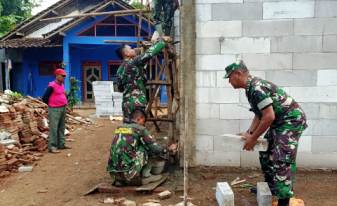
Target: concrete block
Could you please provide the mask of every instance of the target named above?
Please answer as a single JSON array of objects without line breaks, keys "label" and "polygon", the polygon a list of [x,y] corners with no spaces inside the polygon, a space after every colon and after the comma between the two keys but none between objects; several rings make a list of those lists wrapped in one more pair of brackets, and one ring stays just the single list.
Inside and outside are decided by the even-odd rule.
[{"label": "concrete block", "polygon": [[315,70],[322,69],[336,69],[337,67],[337,53],[294,53],[293,60],[293,69],[300,69],[304,70],[309,69],[317,69]]},{"label": "concrete block", "polygon": [[237,120],[222,120],[209,119],[205,120],[197,120],[196,123],[197,127],[196,128],[196,134],[201,135],[206,135],[219,136],[227,133],[234,134],[238,133],[239,131],[239,121]]},{"label": "concrete block", "polygon": [[200,22],[196,24],[196,28],[197,32],[196,34],[197,38],[218,37],[238,37],[242,35],[242,22],[240,21],[210,21],[206,22]]},{"label": "concrete block", "polygon": [[216,192],[216,199],[219,206],[234,206],[234,194],[231,188],[227,182],[219,182],[217,183]]},{"label": "concrete block", "polygon": [[317,85],[320,86],[332,86],[337,85],[337,70],[318,70],[317,73]]},{"label": "concrete block", "polygon": [[267,80],[272,82],[279,86],[316,86],[317,78],[317,72],[314,70],[285,70],[281,71],[277,70],[278,71],[267,71],[266,74],[266,78]]},{"label": "concrete block", "polygon": [[292,69],[292,54],[288,53],[274,53],[272,54],[243,54],[243,59],[247,66],[250,70],[281,70]]},{"label": "concrete block", "polygon": [[254,116],[252,112],[245,108],[244,107],[246,107],[250,108],[251,107],[247,104],[242,106],[239,106],[242,104],[221,104],[220,107],[220,119],[252,119]]},{"label": "concrete block", "polygon": [[196,41],[196,54],[216,55],[217,53],[219,56],[220,52],[220,43],[219,38],[197,38]]},{"label": "concrete block", "polygon": [[218,104],[211,104],[207,103],[209,104],[196,104],[196,118],[199,119],[219,119],[220,109],[220,105]]},{"label": "concrete block", "polygon": [[337,17],[337,2],[332,0],[328,1],[316,1],[315,14],[316,17]]},{"label": "concrete block", "polygon": [[322,37],[318,36],[285,36],[281,37],[275,37],[271,38],[271,52],[318,52],[322,51]]},{"label": "concrete block", "polygon": [[231,138],[220,136],[214,136],[214,151],[225,152],[239,152],[243,150],[243,141],[239,139]]},{"label": "concrete block", "polygon": [[318,102],[337,102],[337,86],[320,86],[318,87],[289,87],[289,94],[293,97],[294,97],[297,102],[313,102],[311,103]]},{"label": "concrete block", "polygon": [[311,152],[312,150],[312,136],[301,136],[298,144],[298,152]]},{"label": "concrete block", "polygon": [[295,19],[294,22],[294,31],[295,35],[330,35],[337,34],[337,18],[314,18],[310,19]]},{"label": "concrete block", "polygon": [[248,168],[255,167],[260,167],[259,154],[259,152],[253,151],[241,151],[241,167],[250,167]]},{"label": "concrete block", "polygon": [[197,55],[196,60],[196,64],[197,70],[210,70],[214,71],[215,70],[219,70],[223,71],[227,65],[228,65],[234,62],[236,58],[235,55]]},{"label": "concrete block", "polygon": [[197,149],[195,158],[195,162],[197,165],[216,166],[229,166],[236,167],[240,166],[240,152],[225,152],[205,151],[198,151]]},{"label": "concrete block", "polygon": [[239,101],[239,92],[230,88],[197,88],[197,95],[196,93],[197,99],[197,103],[238,103]]},{"label": "concrete block", "polygon": [[336,103],[328,104],[321,103],[319,109],[319,118],[322,119],[337,119],[337,105]]},{"label": "concrete block", "polygon": [[197,135],[196,138],[196,150],[201,151],[213,151],[213,148],[214,140],[213,136],[205,135]]},{"label": "concrete block", "polygon": [[300,103],[301,108],[303,109],[306,115],[307,119],[316,119],[320,118],[320,104],[318,103]]},{"label": "concrete block", "polygon": [[196,0],[196,4],[205,4],[205,3],[209,4],[212,3],[210,4],[217,3],[243,3],[243,0]]},{"label": "concrete block", "polygon": [[272,194],[270,189],[267,183],[265,182],[258,182],[257,185],[257,198],[258,206],[268,206],[272,205]]},{"label": "concrete block", "polygon": [[309,126],[304,132],[303,135],[306,136],[335,136],[337,133],[337,129],[336,124],[337,126],[337,120],[331,120],[322,119],[318,120],[307,120],[307,122]]},{"label": "concrete block", "polygon": [[323,51],[326,52],[337,52],[337,36],[333,35],[335,36],[324,36],[323,39]]},{"label": "concrete block", "polygon": [[262,19],[262,4],[260,3],[246,3],[244,4],[213,4],[212,7],[212,20],[226,20],[224,21],[233,20],[251,20]]},{"label": "concrete block", "polygon": [[216,85],[216,72],[207,71],[205,72],[196,72],[196,86],[199,87],[215,87]]},{"label": "concrete block", "polygon": [[[233,88],[229,82],[229,80],[227,79],[222,78],[224,77],[226,72],[224,71],[218,71],[216,75],[217,77],[217,83],[216,87],[220,88],[224,87],[226,88],[230,88],[234,89]],[[251,69],[250,73],[251,75],[260,77],[261,78],[265,78],[265,72],[263,71],[254,71],[256,70],[252,71]]]},{"label": "concrete block", "polygon": [[280,2],[267,2],[263,3],[263,19],[271,19],[290,18],[309,18],[314,17],[315,7],[315,1],[288,1],[284,2],[278,1]]},{"label": "concrete block", "polygon": [[210,21],[212,17],[212,13],[211,4],[196,4],[196,16],[197,22],[201,22]]},{"label": "concrete block", "polygon": [[[251,124],[252,120],[252,119],[247,120],[247,119],[245,120],[240,120],[239,126],[240,130],[240,132],[244,132],[248,130]],[[252,111],[251,113],[253,114]]]},{"label": "concrete block", "polygon": [[252,38],[244,37],[242,38],[227,38],[222,42],[221,47],[221,53],[226,54],[250,53],[269,53],[270,51],[270,38]]},{"label": "concrete block", "polygon": [[248,99],[247,99],[245,90],[241,89],[240,88],[239,95],[239,101],[241,105],[248,105],[249,104]]},{"label": "concrete block", "polygon": [[316,169],[321,168],[326,168],[337,169],[337,163],[336,165],[337,157],[337,153],[319,153],[303,152],[299,152],[297,156],[297,164],[299,167],[312,168]]},{"label": "concrete block", "polygon": [[268,36],[283,36],[292,35],[293,33],[293,20],[261,20],[257,21],[253,20],[255,21],[243,21],[243,36],[253,37]]},{"label": "concrete block", "polygon": [[337,136],[313,136],[312,139],[312,153],[337,153]]}]

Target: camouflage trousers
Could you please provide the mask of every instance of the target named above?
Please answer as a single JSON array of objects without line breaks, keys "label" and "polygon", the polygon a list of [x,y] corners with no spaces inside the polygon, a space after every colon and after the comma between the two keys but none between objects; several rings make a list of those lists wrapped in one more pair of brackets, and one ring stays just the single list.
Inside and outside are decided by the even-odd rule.
[{"label": "camouflage trousers", "polygon": [[112,176],[113,181],[117,181],[124,185],[133,185],[137,186],[143,184],[141,183],[142,177],[142,172],[144,168],[148,169],[148,156],[146,152],[138,151],[135,157],[134,158],[134,163],[132,167],[128,170],[123,172],[110,172],[111,178]]},{"label": "camouflage trousers", "polygon": [[302,122],[293,122],[291,123],[286,123],[276,128],[271,128],[265,136],[269,143],[268,148],[266,152],[260,152],[260,160],[261,168],[265,176],[265,180],[268,184],[271,189],[279,199],[291,198],[294,194],[293,189],[293,185],[295,180],[296,166],[296,159],[298,144],[300,137],[302,133],[306,127],[306,124]]},{"label": "camouflage trousers", "polygon": [[164,35],[166,36],[170,36],[174,20],[174,13],[178,6],[178,4],[176,0],[152,0],[153,7],[152,12],[152,16],[156,30],[159,34],[160,36]]},{"label": "camouflage trousers", "polygon": [[123,98],[122,107],[124,122],[127,123],[131,122],[132,116],[131,118],[132,111],[133,113],[136,109],[140,110],[145,111],[146,105],[147,105],[147,101],[146,96],[142,94],[134,95],[131,94],[131,96]]}]

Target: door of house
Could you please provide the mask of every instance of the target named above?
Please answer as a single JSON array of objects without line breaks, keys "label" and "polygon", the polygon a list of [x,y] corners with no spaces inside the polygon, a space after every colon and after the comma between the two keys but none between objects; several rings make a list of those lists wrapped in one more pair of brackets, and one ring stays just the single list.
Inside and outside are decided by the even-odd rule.
[{"label": "door of house", "polygon": [[94,101],[93,86],[93,82],[96,81],[100,81],[102,78],[102,65],[98,62],[85,62],[83,65],[83,91],[84,101],[89,102],[90,102]]}]

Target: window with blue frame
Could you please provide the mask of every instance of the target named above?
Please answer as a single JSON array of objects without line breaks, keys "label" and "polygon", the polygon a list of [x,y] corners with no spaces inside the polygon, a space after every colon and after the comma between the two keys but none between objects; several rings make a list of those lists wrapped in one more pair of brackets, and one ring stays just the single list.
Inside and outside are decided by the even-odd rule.
[{"label": "window with blue frame", "polygon": [[110,61],[108,65],[109,75],[109,80],[114,82],[114,91],[117,92],[118,90],[116,82],[117,80],[117,71],[122,62],[120,61]]},{"label": "window with blue frame", "polygon": [[39,75],[42,76],[50,76],[54,75],[54,72],[56,69],[61,67],[62,63],[61,61],[44,61],[39,63]]}]

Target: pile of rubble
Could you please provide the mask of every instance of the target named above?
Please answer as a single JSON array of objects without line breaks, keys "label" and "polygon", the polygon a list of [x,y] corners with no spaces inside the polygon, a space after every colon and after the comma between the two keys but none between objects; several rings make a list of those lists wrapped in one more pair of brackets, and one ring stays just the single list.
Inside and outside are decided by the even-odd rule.
[{"label": "pile of rubble", "polygon": [[[0,93],[0,177],[2,172],[15,171],[22,165],[29,165],[40,158],[42,156],[42,152],[46,150],[48,146],[47,138],[48,136],[48,123],[47,118],[48,112],[47,105],[39,100],[31,97],[19,97],[11,95],[11,93],[4,94]],[[86,124],[90,122],[80,117],[74,117],[67,113],[67,133],[75,128],[73,124]]]}]

